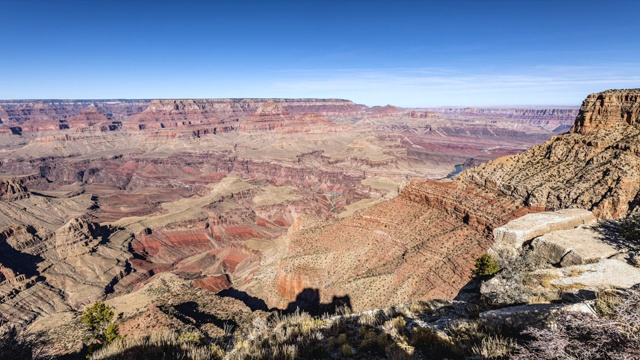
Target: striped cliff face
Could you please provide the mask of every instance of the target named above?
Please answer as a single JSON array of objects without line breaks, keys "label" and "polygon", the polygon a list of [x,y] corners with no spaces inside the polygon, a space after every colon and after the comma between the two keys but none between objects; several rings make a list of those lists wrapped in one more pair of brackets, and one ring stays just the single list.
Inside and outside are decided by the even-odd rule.
[{"label": "striped cliff face", "polygon": [[556,136],[547,142],[523,153],[494,160],[465,173],[464,177],[478,184],[494,189],[522,200],[525,204],[555,209],[578,207],[593,211],[600,218],[620,218],[640,207],[640,128],[638,120],[640,116],[640,90],[616,90],[589,95],[583,104],[573,127],[569,133]]}]

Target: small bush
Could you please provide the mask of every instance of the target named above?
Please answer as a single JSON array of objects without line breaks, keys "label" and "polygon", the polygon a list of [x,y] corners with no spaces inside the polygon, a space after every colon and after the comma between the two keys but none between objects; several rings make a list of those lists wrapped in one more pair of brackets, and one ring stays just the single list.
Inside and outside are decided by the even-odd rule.
[{"label": "small bush", "polygon": [[338,345],[342,346],[343,345],[347,343],[348,341],[347,335],[345,333],[341,333],[338,337],[337,341]]},{"label": "small bush", "polygon": [[181,343],[188,343],[196,345],[200,345],[201,344],[201,340],[199,335],[194,332],[188,331],[184,331],[186,332],[181,332],[179,336],[178,337],[177,341]]},{"label": "small bush", "polygon": [[118,325],[113,322],[114,313],[111,307],[102,302],[97,302],[85,309],[81,317],[81,321],[88,326],[89,330],[92,334],[90,338],[85,339],[88,343],[89,355],[102,346],[110,344],[120,338]]},{"label": "small bush", "polygon": [[507,339],[498,335],[496,336],[488,336],[482,339],[480,345],[474,345],[471,349],[472,355],[479,356],[483,359],[506,359],[512,352],[514,350],[515,344],[512,339]]},{"label": "small bush", "polygon": [[353,352],[353,349],[351,345],[347,344],[343,344],[340,348],[340,352],[342,356],[347,357],[348,357],[352,356]]},{"label": "small bush", "polygon": [[546,329],[529,328],[523,333],[533,338],[518,348],[517,359],[545,359],[549,358],[558,359],[640,359],[640,291],[631,291],[618,303],[613,305],[609,315],[598,317],[581,313],[562,313],[554,314],[554,327]]},{"label": "small bush", "polygon": [[495,275],[500,269],[498,264],[490,255],[485,253],[482,256],[475,260],[475,268],[472,274],[477,277],[489,277]]}]

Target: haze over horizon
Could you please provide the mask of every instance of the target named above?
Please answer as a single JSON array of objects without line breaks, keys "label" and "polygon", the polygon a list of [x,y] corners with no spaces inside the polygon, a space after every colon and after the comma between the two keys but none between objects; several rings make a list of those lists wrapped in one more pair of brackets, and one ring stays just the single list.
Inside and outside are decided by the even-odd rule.
[{"label": "haze over horizon", "polygon": [[135,1],[88,1],[0,0],[3,15],[0,30],[5,35],[0,60],[0,99],[221,98],[343,98],[370,105],[441,106],[579,105],[586,94],[612,88],[640,88],[640,43],[634,35],[640,27],[635,19],[640,3],[632,1],[615,1],[605,4],[593,1],[348,1],[216,1]]}]

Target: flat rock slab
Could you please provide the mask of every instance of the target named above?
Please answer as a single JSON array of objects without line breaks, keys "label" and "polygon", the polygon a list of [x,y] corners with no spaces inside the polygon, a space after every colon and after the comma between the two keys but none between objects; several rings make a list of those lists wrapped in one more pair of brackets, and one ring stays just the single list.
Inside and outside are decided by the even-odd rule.
[{"label": "flat rock slab", "polygon": [[555,286],[562,288],[581,289],[588,289],[594,291],[603,290],[611,288],[630,288],[636,284],[640,283],[640,269],[618,260],[610,259],[604,259],[597,263],[582,265],[578,265],[555,269],[540,270],[538,273],[548,274],[552,279],[550,283]]},{"label": "flat rock slab", "polygon": [[530,326],[543,327],[549,324],[551,315],[560,312],[578,312],[595,315],[593,309],[586,303],[577,303],[568,305],[562,304],[537,304],[514,306],[480,313],[480,321],[485,325],[491,328],[499,328],[522,329]]},{"label": "flat rock slab", "polygon": [[547,262],[551,264],[559,264],[563,267],[575,265],[579,265],[598,262],[599,260],[608,258],[617,254],[618,250],[601,240],[601,235],[595,231],[587,227],[579,227],[574,229],[554,231],[536,238],[532,241],[533,251],[539,256]]},{"label": "flat rock slab", "polygon": [[494,229],[493,233],[495,242],[494,249],[503,248],[520,249],[524,243],[537,237],[555,231],[572,229],[582,225],[587,225],[594,224],[596,220],[595,216],[589,211],[582,209],[566,209],[552,212],[543,212],[526,215],[511,221],[503,226]]}]

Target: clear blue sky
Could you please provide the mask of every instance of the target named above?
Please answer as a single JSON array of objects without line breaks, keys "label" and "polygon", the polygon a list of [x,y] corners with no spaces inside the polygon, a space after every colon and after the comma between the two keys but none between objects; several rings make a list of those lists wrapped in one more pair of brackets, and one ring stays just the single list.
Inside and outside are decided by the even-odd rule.
[{"label": "clear blue sky", "polygon": [[429,106],[462,105],[532,105],[541,104],[578,105],[587,93],[613,88],[640,87],[640,1],[511,0],[507,1],[378,1],[374,0],[310,1],[237,1],[0,0],[0,99],[43,98],[200,98],[223,97],[320,97],[345,98],[369,105]]}]

